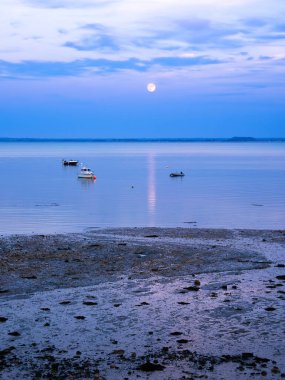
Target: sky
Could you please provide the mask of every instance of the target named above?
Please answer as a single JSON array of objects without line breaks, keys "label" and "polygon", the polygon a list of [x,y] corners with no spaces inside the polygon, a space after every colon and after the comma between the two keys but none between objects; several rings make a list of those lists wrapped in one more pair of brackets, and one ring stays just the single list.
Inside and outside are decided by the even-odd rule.
[{"label": "sky", "polygon": [[[285,0],[279,0],[91,0],[0,0],[0,137],[85,138],[180,138],[249,136],[258,137],[285,137]],[[155,83],[156,91],[151,93],[147,91],[147,83]]]}]

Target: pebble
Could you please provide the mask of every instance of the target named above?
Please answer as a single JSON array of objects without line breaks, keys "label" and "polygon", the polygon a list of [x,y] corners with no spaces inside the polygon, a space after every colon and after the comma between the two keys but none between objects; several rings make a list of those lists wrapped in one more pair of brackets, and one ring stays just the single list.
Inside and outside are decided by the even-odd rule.
[{"label": "pebble", "polygon": [[124,354],[125,352],[126,351],[122,349],[118,349],[113,351],[112,352],[111,354],[115,355],[119,355],[120,356]]},{"label": "pebble", "polygon": [[162,365],[157,363],[152,363],[148,361],[148,362],[145,363],[139,366],[138,369],[142,371],[149,372],[158,371],[162,371],[166,368]]},{"label": "pebble", "polygon": [[37,276],[31,275],[33,276],[21,276],[21,278],[26,279],[37,279]]},{"label": "pebble", "polygon": [[275,367],[272,368],[271,372],[274,374],[280,373],[280,372],[279,368],[275,366]]},{"label": "pebble", "polygon": [[195,286],[191,286],[183,288],[184,291],[198,291],[201,289],[199,287]]},{"label": "pebble", "polygon": [[72,304],[71,303],[71,301],[62,301],[60,302],[59,303],[59,304],[64,305]]},{"label": "pebble", "polygon": [[97,305],[97,302],[89,301],[84,301],[83,304],[89,306],[93,306]]}]

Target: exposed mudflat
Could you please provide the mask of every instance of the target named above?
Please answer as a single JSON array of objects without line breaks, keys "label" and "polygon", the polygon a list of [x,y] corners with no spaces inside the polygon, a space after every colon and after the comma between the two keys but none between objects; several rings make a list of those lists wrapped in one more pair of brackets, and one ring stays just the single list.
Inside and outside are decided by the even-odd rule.
[{"label": "exposed mudflat", "polygon": [[9,236],[0,238],[0,378],[4,380],[17,379],[166,379],[279,379],[285,377],[285,231],[137,228],[95,229],[82,234],[18,236]]}]

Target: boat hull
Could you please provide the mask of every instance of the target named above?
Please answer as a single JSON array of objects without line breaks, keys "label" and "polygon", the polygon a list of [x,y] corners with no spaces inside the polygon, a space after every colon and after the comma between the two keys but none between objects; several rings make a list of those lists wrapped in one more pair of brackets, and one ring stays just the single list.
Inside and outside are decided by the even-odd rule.
[{"label": "boat hull", "polygon": [[78,161],[68,161],[64,160],[63,163],[64,166],[77,166],[78,165]]},{"label": "boat hull", "polygon": [[78,175],[78,178],[89,179],[95,179],[95,176],[93,175]]},{"label": "boat hull", "polygon": [[172,173],[171,172],[170,177],[183,177],[186,175],[183,173]]}]

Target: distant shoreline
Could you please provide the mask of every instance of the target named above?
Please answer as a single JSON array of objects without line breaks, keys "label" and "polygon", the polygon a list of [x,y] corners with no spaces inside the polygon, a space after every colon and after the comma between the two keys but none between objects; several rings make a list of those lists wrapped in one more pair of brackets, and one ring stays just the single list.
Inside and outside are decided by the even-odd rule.
[{"label": "distant shoreline", "polygon": [[220,138],[27,138],[18,138],[0,137],[0,142],[235,142],[233,143],[240,142],[285,142],[285,138],[264,138],[242,137]]}]

